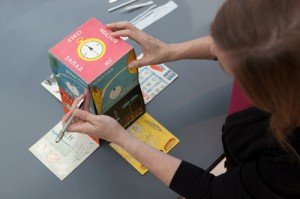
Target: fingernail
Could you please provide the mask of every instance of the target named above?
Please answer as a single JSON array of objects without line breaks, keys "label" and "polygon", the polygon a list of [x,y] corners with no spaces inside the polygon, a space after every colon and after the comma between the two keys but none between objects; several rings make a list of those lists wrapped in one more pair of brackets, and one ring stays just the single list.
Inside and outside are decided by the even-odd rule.
[{"label": "fingernail", "polygon": [[77,112],[77,108],[76,107],[73,111],[73,113],[75,116]]}]

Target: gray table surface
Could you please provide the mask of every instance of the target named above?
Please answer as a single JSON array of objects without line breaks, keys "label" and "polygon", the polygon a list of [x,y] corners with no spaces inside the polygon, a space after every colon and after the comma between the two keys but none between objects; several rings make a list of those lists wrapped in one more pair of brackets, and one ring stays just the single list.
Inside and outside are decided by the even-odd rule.
[{"label": "gray table surface", "polygon": [[[149,172],[143,177],[105,143],[71,174],[62,182],[29,152],[28,148],[47,132],[60,120],[62,113],[60,102],[48,93],[40,84],[51,72],[48,59],[48,49],[93,15],[105,23],[114,21],[129,20],[141,12],[141,10],[126,14],[108,13],[107,10],[110,6],[107,0],[86,0],[82,1],[60,0],[0,0],[0,87],[1,91],[0,100],[0,122],[1,126],[0,153],[0,199],[36,199],[41,198],[46,199],[61,198],[65,199],[108,198],[156,198],[176,198],[177,194],[170,190]],[[221,142],[221,125],[223,124],[229,102],[232,81],[219,67],[218,63],[213,61],[185,60],[166,64],[179,74],[179,78],[147,105],[147,111],[178,137],[182,141],[169,153],[175,156],[191,162],[204,168],[208,168],[223,152]],[[174,0],[180,6],[170,14],[148,27],[145,31],[165,42],[179,42],[199,37],[209,33],[210,24],[222,0]],[[140,52],[139,48],[133,41],[129,42]],[[167,1],[155,0],[159,5]]]}]

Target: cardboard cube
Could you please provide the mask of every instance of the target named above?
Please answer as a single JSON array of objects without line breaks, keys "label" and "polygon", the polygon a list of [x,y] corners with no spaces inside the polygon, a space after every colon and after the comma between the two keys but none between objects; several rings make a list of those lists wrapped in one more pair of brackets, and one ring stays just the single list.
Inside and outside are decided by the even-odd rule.
[{"label": "cardboard cube", "polygon": [[111,36],[111,31],[107,29],[102,23],[95,18],[91,18],[86,22],[75,30],[56,45],[50,49],[49,54],[51,68],[57,80],[60,91],[65,112],[69,111],[73,100],[87,90],[90,96],[89,105],[90,112],[97,114],[106,114],[111,116],[118,120],[122,126],[126,128],[140,116],[145,112],[145,107],[138,79],[138,69],[127,69],[128,63],[136,58],[134,49],[120,38],[115,38]]}]

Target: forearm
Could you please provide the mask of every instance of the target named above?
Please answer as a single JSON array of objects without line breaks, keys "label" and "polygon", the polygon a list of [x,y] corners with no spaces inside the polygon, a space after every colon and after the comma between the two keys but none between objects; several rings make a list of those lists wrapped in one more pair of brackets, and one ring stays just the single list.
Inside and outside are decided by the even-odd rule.
[{"label": "forearm", "polygon": [[216,58],[216,57],[211,51],[211,47],[213,43],[213,41],[212,37],[208,35],[200,38],[181,43],[174,44],[170,44],[169,47],[170,51],[169,54],[168,61],[174,61],[184,59],[208,59],[212,60]]},{"label": "forearm", "polygon": [[140,141],[134,137],[130,135],[127,131],[123,131],[118,138],[114,142],[125,150],[130,154],[137,160],[147,168],[164,183],[169,186],[172,179],[175,173],[181,162],[181,160],[173,157],[169,155],[157,150],[150,146]]}]

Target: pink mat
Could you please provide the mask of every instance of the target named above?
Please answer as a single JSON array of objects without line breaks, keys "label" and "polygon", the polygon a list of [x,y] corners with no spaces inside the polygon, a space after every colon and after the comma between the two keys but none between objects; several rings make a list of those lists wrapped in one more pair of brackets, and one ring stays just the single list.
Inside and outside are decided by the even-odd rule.
[{"label": "pink mat", "polygon": [[252,106],[248,99],[247,99],[245,94],[244,93],[244,92],[239,84],[236,80],[234,80],[232,90],[231,99],[228,114],[231,114],[248,108]]}]

